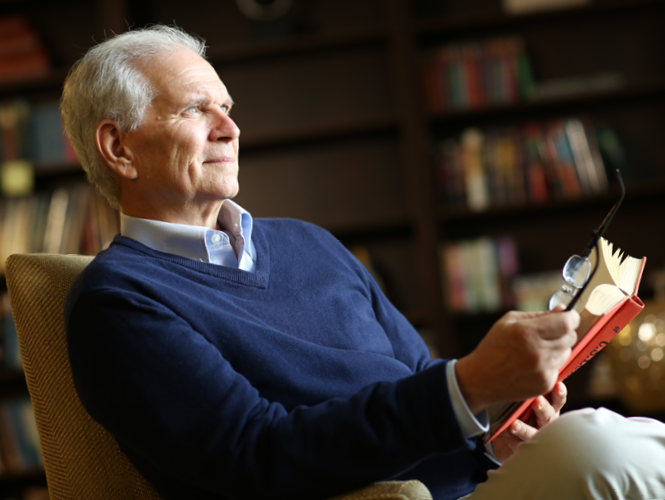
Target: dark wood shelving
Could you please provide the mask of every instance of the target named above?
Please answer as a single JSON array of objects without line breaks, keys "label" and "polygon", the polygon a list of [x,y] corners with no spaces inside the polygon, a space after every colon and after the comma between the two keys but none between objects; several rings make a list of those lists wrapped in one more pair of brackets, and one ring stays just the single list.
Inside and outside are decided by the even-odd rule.
[{"label": "dark wood shelving", "polygon": [[42,77],[25,79],[19,79],[0,82],[0,95],[4,99],[11,96],[23,96],[30,95],[37,92],[58,92],[58,96],[65,78],[70,68],[54,68],[46,75]]},{"label": "dark wood shelving", "polygon": [[284,39],[267,39],[248,42],[230,43],[220,46],[210,47],[207,52],[208,58],[213,65],[254,61],[276,57],[286,57],[307,54],[318,54],[327,50],[348,49],[371,46],[376,46],[386,43],[386,37],[380,29],[373,29],[356,32],[311,34],[293,35]]},{"label": "dark wood shelving", "polygon": [[[546,216],[550,213],[575,213],[587,208],[601,205],[610,208],[619,197],[619,188],[614,186],[606,192],[591,196],[585,196],[574,199],[549,200],[541,203],[531,203],[497,206],[492,206],[483,211],[474,211],[464,207],[439,207],[439,219],[442,224],[465,224],[476,223],[482,220],[486,223],[495,219],[519,217],[528,213],[530,217],[539,216]],[[647,181],[628,182],[626,187],[627,191],[625,202],[626,205],[643,204],[662,200],[665,189],[665,178],[655,181],[651,180]]]},{"label": "dark wood shelving", "polygon": [[9,370],[5,368],[0,368],[0,400],[5,399],[13,398],[27,394],[27,387],[25,377],[22,371],[16,370]]},{"label": "dark wood shelving", "polygon": [[570,113],[581,114],[589,113],[599,108],[613,107],[643,103],[649,104],[656,100],[665,100],[665,78],[654,78],[648,81],[630,83],[616,89],[583,93],[555,98],[520,102],[514,104],[456,111],[430,113],[430,122],[435,126],[448,126],[453,125],[458,129],[472,124],[477,125],[482,125],[496,122],[511,123],[522,120],[562,116]]},{"label": "dark wood shelving", "polygon": [[20,472],[4,472],[0,474],[0,495],[11,495],[8,497],[0,496],[0,498],[20,498],[20,492],[26,488],[43,487],[47,487],[46,475],[44,469],[40,468],[36,468]]},{"label": "dark wood shelving", "polygon": [[247,133],[240,140],[242,152],[285,146],[292,146],[312,142],[338,139],[370,134],[393,133],[397,132],[399,125],[397,118],[391,114],[370,119],[351,119],[344,122],[288,128],[268,133]]},{"label": "dark wood shelving", "polygon": [[440,15],[427,19],[417,19],[414,23],[414,30],[419,36],[445,34],[447,38],[467,38],[470,33],[474,35],[479,32],[505,31],[517,29],[523,26],[533,26],[542,23],[562,23],[572,19],[588,18],[593,21],[600,16],[611,15],[622,15],[632,12],[665,6],[665,2],[661,0],[608,0],[599,2],[595,2],[587,6],[556,9],[517,15],[510,15],[497,8],[484,9],[446,15]]}]

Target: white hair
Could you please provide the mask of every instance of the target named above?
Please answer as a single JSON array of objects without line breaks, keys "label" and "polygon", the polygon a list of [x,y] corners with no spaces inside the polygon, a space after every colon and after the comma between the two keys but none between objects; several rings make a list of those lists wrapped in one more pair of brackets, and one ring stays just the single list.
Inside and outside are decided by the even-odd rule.
[{"label": "white hair", "polygon": [[183,47],[205,57],[205,41],[191,35],[176,27],[156,25],[117,35],[91,48],[71,69],[65,81],[61,102],[61,114],[65,130],[87,176],[113,208],[119,209],[118,196],[118,186],[111,171],[97,149],[95,137],[95,130],[100,122],[107,119],[116,121],[123,132],[134,131],[143,121],[146,110],[156,95],[156,90],[139,69],[141,60],[172,52]]}]

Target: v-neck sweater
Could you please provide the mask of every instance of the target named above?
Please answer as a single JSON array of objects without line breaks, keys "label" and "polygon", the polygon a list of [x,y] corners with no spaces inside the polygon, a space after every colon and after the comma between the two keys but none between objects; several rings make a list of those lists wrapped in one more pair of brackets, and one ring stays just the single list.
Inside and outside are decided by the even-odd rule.
[{"label": "v-neck sweater", "polygon": [[379,480],[413,478],[423,480],[436,499],[454,499],[470,492],[491,466],[478,439],[464,439],[448,395],[444,360],[433,360],[418,333],[386,298],[366,269],[327,231],[304,222],[287,219],[255,219],[253,237],[258,256],[254,273],[157,252],[122,235],[94,259],[71,288],[66,310],[69,353],[76,390],[89,413],[113,434],[130,459],[166,499],[268,498],[273,499],[324,498]]}]

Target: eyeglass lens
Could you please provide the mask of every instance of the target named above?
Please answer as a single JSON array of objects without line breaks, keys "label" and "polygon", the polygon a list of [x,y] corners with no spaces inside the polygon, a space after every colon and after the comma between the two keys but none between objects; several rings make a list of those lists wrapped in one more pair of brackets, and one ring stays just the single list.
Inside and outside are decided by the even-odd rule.
[{"label": "eyeglass lens", "polygon": [[587,280],[589,276],[591,268],[590,260],[577,255],[573,255],[567,261],[562,271],[562,275],[565,282],[575,288],[581,288]]},{"label": "eyeglass lens", "polygon": [[568,306],[575,294],[576,290],[582,288],[588,279],[591,269],[591,264],[588,259],[577,255],[572,255],[567,261],[562,271],[562,276],[567,285],[564,285],[561,290],[554,293],[551,298],[549,304],[549,309],[552,310],[558,305]]}]

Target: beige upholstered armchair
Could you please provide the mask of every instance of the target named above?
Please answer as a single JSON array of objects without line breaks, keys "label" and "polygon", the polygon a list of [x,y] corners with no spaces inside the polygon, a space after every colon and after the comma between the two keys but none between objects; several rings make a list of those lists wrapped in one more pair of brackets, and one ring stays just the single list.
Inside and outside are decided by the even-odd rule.
[{"label": "beige upholstered armchair", "polygon": [[[66,295],[73,281],[93,258],[86,256],[39,254],[14,254],[7,259],[6,270],[7,287],[18,334],[27,383],[34,409],[43,456],[49,492],[51,500],[157,500],[161,498],[129,461],[110,434],[89,416],[77,396],[71,375],[66,344],[63,310]],[[380,483],[339,498],[346,500],[431,500],[431,495],[422,483],[416,481]]]}]

